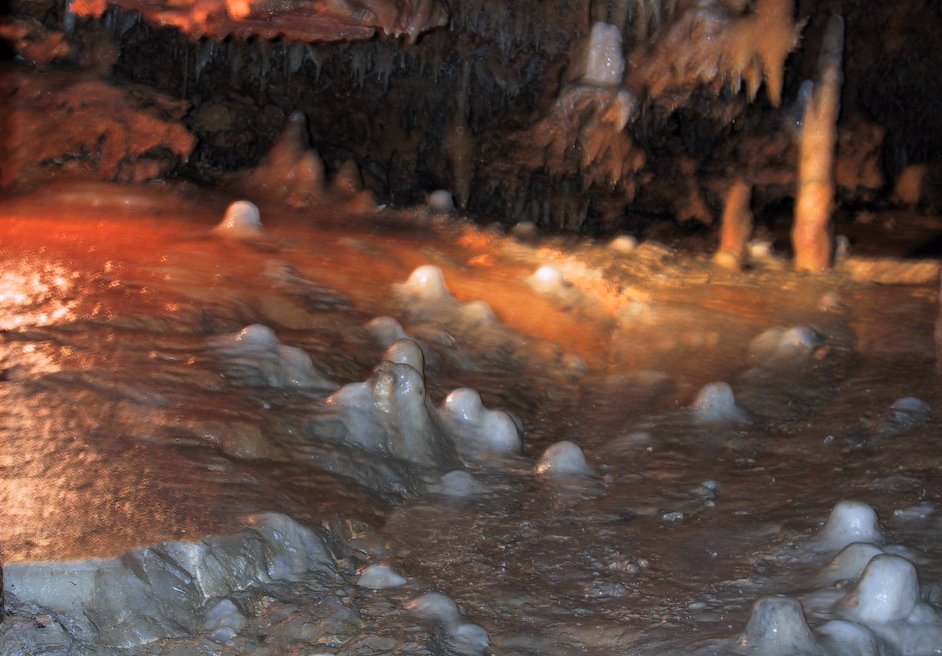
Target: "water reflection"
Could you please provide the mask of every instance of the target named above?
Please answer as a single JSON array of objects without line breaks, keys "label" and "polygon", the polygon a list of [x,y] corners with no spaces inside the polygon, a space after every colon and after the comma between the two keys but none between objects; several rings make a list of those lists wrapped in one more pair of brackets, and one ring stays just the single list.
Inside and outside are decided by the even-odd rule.
[{"label": "water reflection", "polygon": [[64,265],[37,261],[40,258],[4,259],[0,275],[0,330],[10,330],[30,326],[44,326],[67,320],[76,303],[74,299],[74,279],[78,274],[70,272]]}]

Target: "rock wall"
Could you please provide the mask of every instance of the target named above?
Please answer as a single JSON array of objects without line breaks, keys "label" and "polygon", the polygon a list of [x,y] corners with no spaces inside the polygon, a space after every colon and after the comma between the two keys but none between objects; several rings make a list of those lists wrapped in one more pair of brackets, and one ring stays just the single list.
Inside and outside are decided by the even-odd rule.
[{"label": "rock wall", "polygon": [[[825,2],[765,0],[750,3],[635,0],[521,0],[512,5],[492,0],[452,0],[440,3],[342,2],[291,5],[185,3],[170,10],[156,2],[78,5],[90,18],[63,15],[58,5],[20,0],[13,5],[21,28],[0,30],[30,60],[26,43],[52,43],[40,32],[65,34],[75,46],[68,56],[48,54],[54,43],[31,61],[80,64],[121,80],[145,85],[191,104],[183,120],[197,141],[190,159],[179,157],[177,172],[202,180],[255,165],[269,149],[293,112],[305,114],[311,142],[331,174],[351,159],[361,167],[365,186],[383,201],[414,203],[436,188],[448,188],[468,211],[565,230],[608,229],[623,223],[627,215],[676,217],[709,223],[719,215],[730,178],[744,177],[755,186],[755,204],[777,203],[793,197],[804,80],[812,76],[824,23],[832,12],[842,13],[848,26],[838,160],[838,192],[841,202],[867,202],[880,196],[904,167],[929,160],[942,144],[942,83],[932,73],[942,62],[932,43],[942,31],[939,6],[920,2],[875,5],[836,0]],[[580,90],[580,69],[597,23],[609,25],[621,37],[622,80],[602,94]],[[588,77],[588,89],[607,88]],[[336,28],[340,16],[349,30]]]}]

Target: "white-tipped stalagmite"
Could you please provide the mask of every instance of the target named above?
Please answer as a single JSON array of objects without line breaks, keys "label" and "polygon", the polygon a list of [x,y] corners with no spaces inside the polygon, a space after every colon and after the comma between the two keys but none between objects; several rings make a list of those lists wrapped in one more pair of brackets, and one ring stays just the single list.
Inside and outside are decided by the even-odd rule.
[{"label": "white-tipped stalagmite", "polygon": [[834,160],[842,78],[842,60],[844,37],[844,21],[839,15],[833,15],[828,23],[819,57],[818,76],[811,99],[805,111],[801,136],[797,195],[792,240],[795,253],[795,268],[800,271],[820,272],[830,268],[833,247],[830,232],[830,220],[834,202]]},{"label": "white-tipped stalagmite", "polygon": [[213,230],[214,234],[233,239],[250,239],[260,237],[263,233],[262,224],[258,207],[249,201],[241,200],[232,203],[228,206],[223,219]]},{"label": "white-tipped stalagmite", "polygon": [[727,193],[724,211],[722,218],[720,242],[717,252],[714,257],[714,262],[725,268],[734,269],[739,269],[745,256],[746,248],[753,230],[753,217],[750,210],[751,190],[751,185],[743,180],[736,180]]},{"label": "white-tipped stalagmite", "polygon": [[840,550],[855,542],[878,543],[883,542],[883,537],[875,510],[865,503],[854,500],[842,500],[834,506],[824,527],[814,539],[817,546],[825,550]]}]

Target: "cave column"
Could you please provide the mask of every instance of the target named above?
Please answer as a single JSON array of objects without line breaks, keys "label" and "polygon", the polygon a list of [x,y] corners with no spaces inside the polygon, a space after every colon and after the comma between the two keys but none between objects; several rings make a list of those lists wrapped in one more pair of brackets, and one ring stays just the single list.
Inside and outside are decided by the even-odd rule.
[{"label": "cave column", "polygon": [[834,14],[829,21],[824,35],[818,66],[818,78],[804,115],[801,137],[798,182],[794,223],[791,236],[795,255],[795,268],[800,271],[820,272],[830,268],[833,247],[830,232],[830,219],[834,204],[834,160],[842,78],[842,60],[844,36],[844,23],[840,16]]},{"label": "cave column", "polygon": [[748,242],[752,235],[754,220],[750,210],[751,190],[751,185],[746,181],[739,179],[734,182],[727,193],[724,211],[722,218],[720,242],[713,260],[717,265],[732,270],[737,270],[741,268]]}]

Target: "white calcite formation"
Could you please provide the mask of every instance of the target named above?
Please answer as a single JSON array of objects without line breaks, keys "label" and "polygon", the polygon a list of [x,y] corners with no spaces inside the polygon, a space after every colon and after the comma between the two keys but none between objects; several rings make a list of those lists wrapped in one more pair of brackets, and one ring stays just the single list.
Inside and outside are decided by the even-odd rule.
[{"label": "white calcite formation", "polygon": [[406,578],[399,573],[388,566],[380,564],[375,564],[369,566],[363,570],[357,581],[357,586],[375,590],[384,589],[402,586],[406,583]]},{"label": "white calcite formation", "polygon": [[770,363],[782,360],[791,360],[806,357],[824,344],[824,339],[813,327],[803,325],[786,328],[782,327],[775,327],[765,331],[753,340],[750,345],[750,351],[753,356]]},{"label": "white calcite formation", "polygon": [[552,476],[565,476],[569,475],[584,476],[594,475],[594,470],[588,465],[581,447],[570,441],[561,441],[548,447],[536,465],[535,470],[538,474]]},{"label": "white calcite formation", "polygon": [[869,630],[857,623],[844,620],[832,620],[817,628],[816,632],[820,637],[820,643],[825,654],[836,656],[886,656],[887,652],[882,642]]},{"label": "white calcite formation", "polygon": [[749,412],[739,406],[736,402],[732,387],[724,382],[714,382],[706,385],[701,389],[691,407],[694,416],[697,421],[704,423],[733,423],[748,422],[750,418]]},{"label": "white calcite formation", "polygon": [[767,240],[756,239],[751,241],[747,244],[746,251],[749,261],[753,263],[759,263],[771,261],[776,259],[776,254],[772,243]]},{"label": "white calcite formation", "polygon": [[452,598],[440,593],[426,593],[407,602],[405,608],[421,619],[431,619],[446,625],[456,625],[460,617],[460,612],[457,605]]},{"label": "white calcite formation", "polygon": [[459,312],[462,323],[468,327],[480,326],[495,323],[497,319],[490,305],[483,301],[470,301],[461,305]]},{"label": "white calcite formation", "polygon": [[222,221],[214,228],[213,232],[221,236],[234,239],[251,239],[262,235],[262,224],[258,207],[249,201],[240,200],[234,202],[229,205]]},{"label": "white calcite formation", "polygon": [[553,295],[559,294],[565,291],[569,286],[560,270],[554,266],[548,265],[543,265],[536,270],[527,280],[528,284],[536,291],[541,293]]},{"label": "white calcite formation", "polygon": [[481,491],[481,484],[469,473],[463,470],[454,470],[443,475],[441,479],[441,492],[443,495],[457,499],[461,499],[474,496]]},{"label": "white calcite formation", "polygon": [[889,554],[878,554],[870,560],[854,589],[842,602],[843,612],[849,619],[865,624],[882,624],[904,620],[912,614],[919,600],[920,591],[918,577],[915,566],[904,558]]},{"label": "white calcite formation", "polygon": [[434,214],[446,214],[454,211],[455,205],[453,197],[450,191],[446,190],[436,190],[429,194],[427,200],[427,208]]},{"label": "white calcite formation", "polygon": [[932,413],[931,406],[918,398],[909,396],[898,399],[889,408],[890,416],[890,420],[901,428],[907,428],[922,424],[928,421],[931,417]]},{"label": "white calcite formation", "polygon": [[383,356],[383,361],[407,365],[424,375],[425,369],[425,358],[422,350],[418,343],[411,339],[407,338],[403,338],[397,340],[390,344]]},{"label": "white calcite formation", "polygon": [[539,231],[535,223],[531,221],[521,221],[513,226],[511,229],[511,233],[516,239],[526,241],[534,239],[539,235]]},{"label": "white calcite formation", "polygon": [[815,539],[814,544],[819,550],[838,551],[855,542],[882,543],[883,539],[876,513],[873,508],[863,502],[851,500],[844,500],[835,505],[825,525]]},{"label": "white calcite formation", "polygon": [[423,265],[413,271],[405,283],[395,284],[393,289],[409,315],[421,321],[449,325],[461,333],[480,337],[489,333],[492,338],[503,332],[491,307],[485,302],[477,300],[462,302],[455,298],[448,289],[442,269],[434,265]]},{"label": "white calcite formation", "polygon": [[288,389],[333,390],[338,387],[316,370],[309,355],[300,348],[288,346],[281,343],[272,329],[261,324],[251,324],[237,333],[213,338],[209,341],[210,350],[222,360],[225,374],[230,379],[247,386],[264,386]]},{"label": "white calcite formation", "polygon": [[885,553],[883,549],[876,545],[868,542],[854,542],[842,549],[820,573],[819,578],[826,583],[834,583],[840,581],[852,581],[859,578],[872,558]]},{"label": "white calcite formation", "polygon": [[246,620],[232,599],[238,592],[278,582],[323,581],[336,586],[342,582],[329,547],[320,533],[304,527],[283,514],[265,513],[248,517],[245,530],[231,535],[211,536],[190,542],[169,542],[134,550],[113,558],[66,561],[9,563],[4,566],[4,588],[21,602],[33,603],[54,613],[76,638],[87,642],[93,640],[103,647],[102,653],[115,653],[167,638],[204,633],[215,642],[228,642],[242,629]]},{"label": "white calcite formation", "polygon": [[835,506],[826,525],[812,545],[817,549],[840,550],[818,576],[818,582],[825,588],[807,596],[810,605],[804,608],[798,599],[782,596],[765,597],[757,602],[744,634],[740,638],[735,653],[760,656],[936,656],[942,648],[942,613],[926,600],[933,597],[921,588],[917,569],[911,560],[898,554],[908,552],[904,547],[879,547],[872,542],[882,540],[876,514],[870,506],[858,501],[842,501]]},{"label": "white calcite formation", "polygon": [[438,593],[427,593],[406,603],[405,608],[419,618],[436,622],[445,636],[447,644],[452,650],[462,654],[483,654],[489,643],[488,633],[478,625],[464,621],[463,615],[455,602],[448,596]]},{"label": "white calcite formation", "polygon": [[246,619],[235,604],[229,599],[222,599],[208,608],[204,622],[203,629],[207,633],[210,640],[222,644],[232,641],[244,627],[246,623]]},{"label": "white calcite formation", "polygon": [[[519,332],[505,325],[486,302],[479,300],[462,301],[452,295],[448,288],[442,269],[433,265],[423,265],[414,270],[405,282],[392,285],[393,291],[409,324],[409,334],[419,338],[433,350],[428,355],[447,358],[462,368],[468,367],[464,354],[470,351],[492,360],[497,353],[502,358],[510,358],[508,365],[516,365],[536,359],[552,359],[559,367],[547,367],[548,371],[564,373],[567,377],[584,375],[587,367],[581,359],[567,354],[558,346]],[[567,303],[579,301],[579,294],[573,287],[566,292],[553,298]],[[388,329],[381,328],[384,334],[389,334]],[[462,346],[456,349],[456,342]]]},{"label": "white calcite formation", "polygon": [[458,444],[466,447],[473,451],[504,453],[518,453],[522,447],[522,440],[516,424],[508,414],[500,410],[490,410],[485,407],[477,391],[469,388],[460,388],[451,392],[444,401],[440,409],[440,415]]},{"label": "white calcite formation", "polygon": [[343,429],[341,439],[362,448],[435,469],[452,468],[458,463],[453,443],[437,423],[437,412],[428,399],[426,393],[421,350],[412,340],[398,340],[387,352],[387,356],[400,361],[385,360],[376,367],[367,381],[348,384],[329,397],[325,402],[328,409],[335,412]]},{"label": "white calcite formation", "polygon": [[[485,409],[475,390],[461,389],[450,394],[439,410],[432,405],[426,394],[425,355],[415,340],[403,338],[391,342],[378,366],[367,381],[348,384],[329,397],[325,404],[337,430],[324,432],[351,445],[439,471],[447,471],[459,465],[456,444],[468,452],[518,452],[521,447],[520,430],[511,417],[502,411]],[[472,492],[472,485],[462,485],[452,472],[451,486],[443,480],[445,492],[454,489],[457,496],[464,496]],[[384,321],[378,327],[385,337],[395,336],[398,325]],[[437,268],[432,267],[431,283],[438,288],[441,281],[434,274]]]},{"label": "white calcite formation", "polygon": [[754,606],[753,611],[740,644],[751,652],[763,656],[795,656],[799,654],[816,654],[815,641],[804,615],[801,605],[796,599],[782,596],[770,596],[758,600]]},{"label": "white calcite formation", "polygon": [[397,285],[396,289],[403,297],[427,302],[446,301],[454,301],[455,299],[448,290],[442,270],[438,267],[433,265],[423,265],[413,271],[405,283]]},{"label": "white calcite formation", "polygon": [[623,52],[621,30],[613,25],[602,22],[597,22],[593,26],[587,42],[584,47],[583,58],[580,58],[575,72],[581,83],[609,87],[615,87],[621,84],[625,69],[625,60]]},{"label": "white calcite formation", "polygon": [[394,318],[387,316],[381,316],[373,319],[366,324],[365,328],[370,335],[383,347],[387,347],[397,340],[405,338],[408,336],[400,323]]},{"label": "white calcite formation", "polygon": [[638,246],[637,239],[629,235],[619,235],[613,239],[609,244],[609,248],[617,253],[626,254],[632,253]]},{"label": "white calcite formation", "polygon": [[[845,619],[863,626],[873,637],[871,642],[879,646],[885,645],[884,651],[864,652],[868,656],[886,653],[919,656],[930,656],[938,653],[942,646],[942,617],[938,609],[922,601],[922,593],[915,565],[905,558],[890,554],[882,554],[874,557],[867,566],[856,585],[836,606],[835,610]],[[866,635],[858,637],[858,641],[867,644]]]}]

